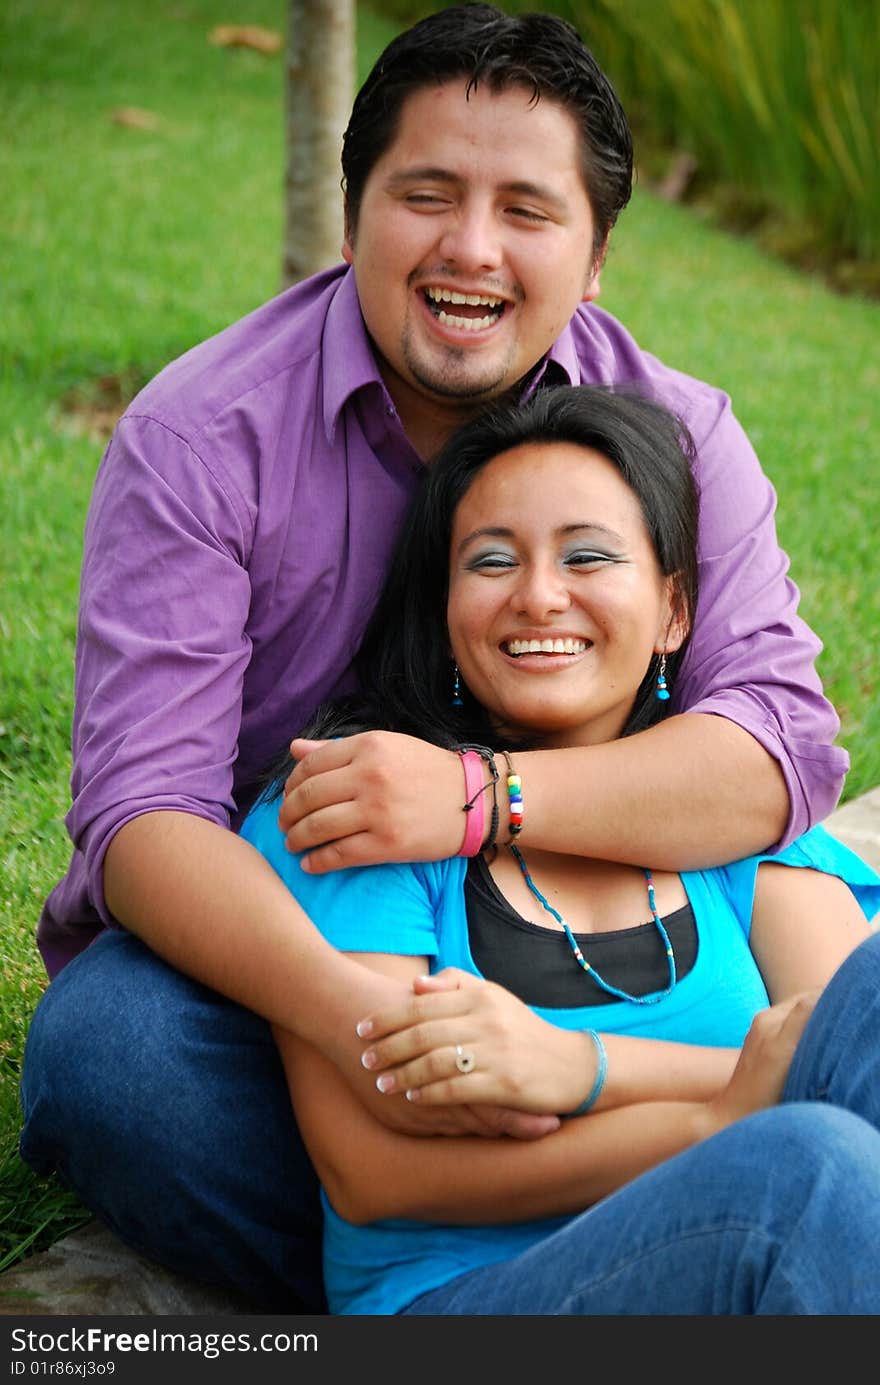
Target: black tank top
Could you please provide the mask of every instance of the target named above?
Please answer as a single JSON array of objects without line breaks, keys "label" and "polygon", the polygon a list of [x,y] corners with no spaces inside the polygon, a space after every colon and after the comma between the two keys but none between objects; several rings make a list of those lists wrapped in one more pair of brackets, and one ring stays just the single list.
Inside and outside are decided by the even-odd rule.
[{"label": "black tank top", "polygon": [[[613,1003],[616,998],[607,994],[576,962],[566,937],[560,931],[536,925],[522,918],[499,891],[482,855],[469,860],[465,882],[465,905],[471,954],[482,975],[500,984],[529,1005],[564,1008]],[[586,959],[608,983],[639,997],[666,988],[669,978],[667,956],[655,924],[645,923],[626,929],[574,935]],[[688,903],[663,919],[674,953],[677,981],[692,969],[697,955],[697,931],[692,909]]]}]

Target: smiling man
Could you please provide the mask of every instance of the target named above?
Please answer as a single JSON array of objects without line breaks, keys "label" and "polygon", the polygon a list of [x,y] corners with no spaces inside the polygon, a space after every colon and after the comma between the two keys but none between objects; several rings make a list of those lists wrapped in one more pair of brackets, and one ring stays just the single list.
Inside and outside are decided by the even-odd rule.
[{"label": "smiling man", "polygon": [[[267,1309],[321,1307],[318,1186],[299,1139],[270,1025],[292,1030],[324,1050],[385,1121],[402,1130],[538,1135],[554,1123],[507,1112],[419,1111],[400,1099],[379,1100],[360,1063],[355,1021],[400,988],[333,952],[264,861],[237,833],[259,772],[323,700],[351,686],[351,664],[420,474],[455,428],[493,401],[518,402],[548,384],[595,383],[644,391],[677,410],[694,436],[701,498],[701,600],[692,642],[663,724],[615,743],[520,756],[525,799],[524,841],[573,853],[675,870],[728,861],[795,835],[834,807],[847,764],[813,664],[819,643],[802,623],[773,524],[775,497],[722,392],[664,367],[593,303],[609,234],[631,191],[632,153],[628,124],[612,89],[573,29],[551,16],[510,18],[483,4],[442,10],[390,44],[357,97],[343,147],[347,262],[295,287],[170,365],[132,402],[99,468],[86,534],[78,641],[70,869],[46,902],[37,937],[52,982],[35,1015],[25,1059],[23,1156],[41,1171],[55,1170],[135,1246],[180,1270],[238,1287]],[[312,748],[293,775],[280,823],[315,871],[368,861],[442,859],[462,848],[464,784],[459,756],[409,738],[376,733]]]},{"label": "smiling man", "polygon": [[532,91],[517,85],[497,90],[481,84],[469,90],[461,79],[413,90],[401,108],[395,139],[373,166],[356,207],[349,203],[344,258],[353,266],[360,304],[378,359],[379,367],[408,436],[423,456],[429,459],[456,426],[472,415],[476,403],[516,390],[564,329],[578,303],[596,297],[603,244],[594,250],[595,222],[581,169],[580,136],[573,116],[553,101],[535,101]]}]

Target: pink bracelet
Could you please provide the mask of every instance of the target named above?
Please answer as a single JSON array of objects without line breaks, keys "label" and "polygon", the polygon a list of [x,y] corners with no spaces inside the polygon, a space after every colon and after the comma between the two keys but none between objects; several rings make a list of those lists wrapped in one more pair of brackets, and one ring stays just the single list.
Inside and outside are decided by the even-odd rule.
[{"label": "pink bracelet", "polygon": [[457,855],[463,857],[474,857],[481,851],[484,835],[484,817],[483,794],[484,783],[483,764],[480,755],[473,751],[460,752],[465,778],[465,803],[463,809],[466,815],[466,826],[461,847]]}]

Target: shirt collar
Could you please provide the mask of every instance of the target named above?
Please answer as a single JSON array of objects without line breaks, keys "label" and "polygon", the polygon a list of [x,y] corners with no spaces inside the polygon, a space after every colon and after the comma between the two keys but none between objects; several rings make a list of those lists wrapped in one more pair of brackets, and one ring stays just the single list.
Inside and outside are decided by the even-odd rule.
[{"label": "shirt collar", "polygon": [[349,268],[343,276],[327,311],[322,344],[323,402],[323,421],[328,442],[332,444],[340,412],[350,397],[364,386],[378,386],[385,404],[390,405],[391,401],[381,377],[362,316],[353,271]]},{"label": "shirt collar", "polygon": [[[384,407],[392,407],[392,402],[380,374],[361,312],[353,270],[349,268],[342,278],[327,312],[322,348],[323,386],[323,417],[327,440],[332,444],[340,412],[350,397],[364,386],[378,386]],[[581,380],[581,371],[570,323],[560,334],[533,374],[523,394],[526,399],[540,386],[566,383],[577,385]]]},{"label": "shirt collar", "polygon": [[564,373],[568,383],[573,386],[581,384],[581,367],[577,352],[571,323],[569,323],[551,347],[545,358],[537,377],[539,381],[551,365],[554,369],[548,373],[557,377],[554,383],[562,383],[560,372]]}]

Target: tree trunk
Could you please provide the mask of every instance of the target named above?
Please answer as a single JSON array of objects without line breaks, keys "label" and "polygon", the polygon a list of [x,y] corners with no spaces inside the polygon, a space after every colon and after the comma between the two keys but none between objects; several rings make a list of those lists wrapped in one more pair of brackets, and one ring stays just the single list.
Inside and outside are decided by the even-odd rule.
[{"label": "tree trunk", "polygon": [[285,223],[281,284],[286,287],[339,261],[343,232],[342,196],[340,187],[342,138],[353,100],[355,61],[355,0],[290,0],[288,22]]}]

